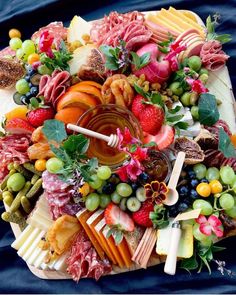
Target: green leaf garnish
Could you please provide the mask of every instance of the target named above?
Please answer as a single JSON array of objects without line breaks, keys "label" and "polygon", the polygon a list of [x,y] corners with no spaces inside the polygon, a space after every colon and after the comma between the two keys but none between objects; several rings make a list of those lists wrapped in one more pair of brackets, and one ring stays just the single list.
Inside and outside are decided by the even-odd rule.
[{"label": "green leaf garnish", "polygon": [[65,128],[65,124],[62,122],[58,120],[54,119],[50,120],[46,120],[44,123],[42,130],[43,133],[48,140],[49,141],[54,141],[58,143],[60,143],[67,138],[67,134]]},{"label": "green leaf garnish", "polygon": [[236,158],[236,152],[234,147],[228,135],[224,130],[223,128],[219,128],[219,137],[218,150],[222,152],[226,158],[230,158],[232,157]]},{"label": "green leaf garnish", "polygon": [[211,126],[216,123],[219,119],[219,111],[218,111],[216,99],[214,95],[208,93],[204,93],[200,95],[198,106],[199,108],[199,122],[204,125]]},{"label": "green leaf garnish", "polygon": [[86,153],[87,150],[89,146],[89,139],[87,139],[84,135],[80,134],[78,135],[73,135],[69,136],[67,140],[63,143],[63,147],[66,151],[68,154],[72,154],[77,153],[82,154]]},{"label": "green leaf garnish", "polygon": [[151,142],[144,144],[143,147],[152,147],[157,146],[156,142],[152,141]]},{"label": "green leaf garnish", "polygon": [[207,35],[207,40],[217,40],[221,43],[223,44],[231,41],[232,39],[230,34],[224,34],[220,35],[215,32],[215,25],[216,25],[219,23],[217,22],[220,16],[216,14],[214,15],[213,16],[214,19],[213,22],[211,16],[208,16],[206,20],[206,25],[208,34]]},{"label": "green leaf garnish", "polygon": [[159,229],[167,227],[169,224],[168,215],[167,217],[167,212],[166,208],[162,205],[155,205],[154,208],[154,212],[150,212],[149,215],[149,217],[151,220],[155,229]]},{"label": "green leaf garnish", "polygon": [[138,54],[134,52],[130,52],[131,55],[133,60],[132,61],[132,62],[135,66],[136,69],[140,69],[147,65],[149,63],[150,59],[150,53],[148,52],[142,55],[143,56],[136,55]]}]

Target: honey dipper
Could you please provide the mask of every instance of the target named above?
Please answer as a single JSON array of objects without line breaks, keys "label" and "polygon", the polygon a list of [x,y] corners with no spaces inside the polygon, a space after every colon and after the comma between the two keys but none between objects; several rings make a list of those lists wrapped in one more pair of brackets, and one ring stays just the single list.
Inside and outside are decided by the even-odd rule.
[{"label": "honey dipper", "polygon": [[80,133],[87,136],[96,138],[107,142],[107,145],[111,147],[117,147],[119,143],[119,139],[117,135],[116,134],[112,134],[109,136],[107,136],[103,134],[93,131],[89,129],[84,128],[73,124],[67,124],[67,128],[70,130]]}]

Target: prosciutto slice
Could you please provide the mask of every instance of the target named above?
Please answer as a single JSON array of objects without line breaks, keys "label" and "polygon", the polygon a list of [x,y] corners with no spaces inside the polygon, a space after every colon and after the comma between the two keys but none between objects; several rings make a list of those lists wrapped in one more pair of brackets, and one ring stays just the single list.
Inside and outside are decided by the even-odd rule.
[{"label": "prosciutto slice", "polygon": [[109,45],[114,47],[119,44],[120,38],[126,42],[126,47],[128,50],[132,50],[143,45],[148,42],[152,35],[152,31],[147,28],[144,24],[144,15],[134,10],[134,12],[124,14],[120,14],[116,12],[112,12],[107,16],[106,16],[101,20],[93,22],[92,28],[90,32],[91,39],[98,45],[104,44]]},{"label": "prosciutto slice", "polygon": [[209,70],[214,71],[218,70],[224,66],[229,57],[222,49],[222,45],[219,41],[215,40],[210,40],[203,45],[200,52],[200,56],[202,60],[203,65]]},{"label": "prosciutto slice", "polygon": [[2,138],[0,138],[0,180],[1,182],[8,173],[7,165],[12,162],[19,163],[17,164],[22,164],[29,161],[27,150],[30,144],[30,135],[14,134],[16,135],[9,135]]},{"label": "prosciutto slice", "polygon": [[70,76],[69,72],[65,71],[55,70],[52,74],[52,76],[47,75],[43,75],[40,80],[38,97],[39,96],[43,96],[45,100],[46,103],[50,103],[56,110],[57,103],[60,99],[65,93],[68,86],[69,88],[70,84]]},{"label": "prosciutto slice", "polygon": [[77,282],[82,278],[93,278],[97,280],[103,275],[108,273],[112,270],[110,263],[107,259],[101,260],[98,255],[95,249],[93,248],[91,243],[85,232],[82,229],[78,234],[74,242],[73,242],[70,254],[67,260],[67,272],[72,275],[73,280]]}]

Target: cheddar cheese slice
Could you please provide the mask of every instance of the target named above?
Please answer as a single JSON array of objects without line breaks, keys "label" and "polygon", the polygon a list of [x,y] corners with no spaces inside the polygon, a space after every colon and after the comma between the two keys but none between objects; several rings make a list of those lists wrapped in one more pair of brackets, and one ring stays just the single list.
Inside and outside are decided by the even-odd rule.
[{"label": "cheddar cheese slice", "polygon": [[78,219],[85,231],[94,247],[97,252],[99,256],[102,260],[105,258],[104,251],[100,245],[99,242],[93,233],[91,229],[87,224],[86,222],[93,213],[94,212],[90,212],[85,209],[76,214],[76,215]]},{"label": "cheddar cheese slice", "polygon": [[125,238],[123,238],[120,244],[117,245],[118,251],[119,249],[120,254],[124,261],[127,268],[130,268],[132,264],[131,257],[131,255],[128,247]]},{"label": "cheddar cheese slice", "polygon": [[147,16],[147,20],[149,20],[156,24],[161,25],[161,26],[166,28],[167,29],[176,31],[176,33],[180,34],[182,31],[178,29],[178,30],[174,28],[170,25],[166,24],[168,23],[163,22],[163,20],[159,19],[157,15],[149,14]]},{"label": "cheddar cheese slice", "polygon": [[156,14],[157,22],[162,22],[164,26],[169,27],[169,28],[174,30],[180,33],[181,33],[185,30],[178,24],[180,23],[176,23],[170,19],[165,17],[161,15],[161,12],[157,12]]},{"label": "cheddar cheese slice", "polygon": [[125,264],[121,256],[119,251],[118,250],[114,240],[112,236],[111,236],[108,238],[106,238],[107,234],[108,230],[109,232],[109,228],[110,227],[106,226],[105,227],[102,231],[103,234],[106,239],[109,246],[116,259],[118,263],[119,267],[124,268],[125,266]]},{"label": "cheddar cheese slice", "polygon": [[104,246],[104,250],[106,253],[108,257],[113,263],[113,264],[117,264],[117,261],[114,254],[110,248],[107,240],[104,236],[102,232],[102,230],[105,226],[106,225],[105,220],[104,218],[98,222],[94,229],[95,229],[96,232],[99,238],[100,243]]}]

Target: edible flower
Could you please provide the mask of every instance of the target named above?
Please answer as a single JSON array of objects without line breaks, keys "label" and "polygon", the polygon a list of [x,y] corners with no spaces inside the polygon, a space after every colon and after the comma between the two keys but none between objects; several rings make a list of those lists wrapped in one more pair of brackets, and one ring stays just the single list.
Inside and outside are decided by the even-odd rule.
[{"label": "edible flower", "polygon": [[208,92],[209,90],[203,85],[202,81],[198,79],[196,80],[193,79],[189,77],[188,78],[187,76],[186,81],[191,87],[193,92],[195,92],[199,94]]},{"label": "edible flower", "polygon": [[129,179],[133,181],[137,180],[137,177],[142,173],[144,169],[140,162],[138,160],[131,158],[129,162],[125,165],[118,169],[117,173],[120,179],[125,182],[126,181]]},{"label": "edible flower", "polygon": [[133,137],[132,136],[129,129],[126,126],[123,132],[121,132],[121,131],[118,127],[117,130],[117,135],[119,140],[118,149],[121,151],[127,151],[127,147],[128,145],[137,144],[139,143],[139,140]]},{"label": "edible flower", "polygon": [[39,41],[39,48],[40,52],[42,52],[46,53],[49,58],[53,58],[54,56],[52,49],[52,47],[51,49],[54,40],[53,36],[46,30],[45,31],[44,30],[40,36]]},{"label": "edible flower", "polygon": [[161,204],[167,197],[167,194],[169,190],[165,183],[163,182],[155,181],[151,181],[153,182],[144,185],[144,187],[146,194],[147,199],[153,199],[151,200],[157,204]]},{"label": "edible flower", "polygon": [[222,223],[220,219],[216,216],[215,215],[211,215],[208,219],[203,215],[199,215],[199,216],[196,220],[196,222],[200,225],[199,228],[200,232],[208,236],[209,236],[213,233],[218,237],[222,237],[223,235]]},{"label": "edible flower", "polygon": [[179,67],[178,65],[177,56],[179,53],[187,49],[185,45],[180,45],[181,40],[174,42],[170,44],[169,48],[169,52],[168,53],[163,59],[169,61],[172,71],[177,71]]}]

